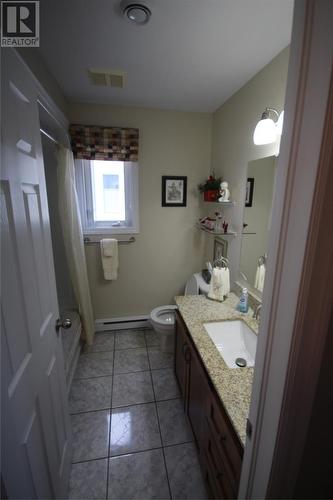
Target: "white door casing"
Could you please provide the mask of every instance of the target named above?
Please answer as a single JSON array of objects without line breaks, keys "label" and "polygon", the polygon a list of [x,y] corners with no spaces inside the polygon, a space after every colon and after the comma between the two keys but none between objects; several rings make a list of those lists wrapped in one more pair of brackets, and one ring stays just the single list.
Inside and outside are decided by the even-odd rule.
[{"label": "white door casing", "polygon": [[[247,438],[238,498],[290,498],[298,472],[299,462],[298,455],[302,450],[318,374],[321,368],[319,352],[319,321],[312,340],[316,348],[312,350],[307,360],[308,366],[302,377],[302,391],[298,391],[297,397],[287,409],[285,402],[286,393],[291,387],[296,388],[294,376],[295,365],[294,360],[302,361],[300,324],[306,302],[304,298],[304,268],[309,258],[308,244],[314,233],[311,227],[313,208],[319,222],[320,210],[314,203],[318,194],[318,183],[320,171],[320,159],[332,71],[333,36],[332,27],[333,5],[332,0],[296,0],[295,5],[285,105],[285,120],[277,171],[277,182],[272,217],[272,227],[269,246],[269,259],[267,270],[252,392],[249,419],[252,425],[252,436]],[[289,412],[293,407],[299,417],[293,422],[295,431],[293,438],[288,444],[291,451],[288,456],[289,482],[280,483],[280,496],[271,496],[270,483],[277,480],[276,471],[272,470],[273,459],[280,460],[282,455],[275,457],[277,439],[287,419],[291,422]],[[317,297],[317,291],[315,286],[311,292]],[[327,332],[322,329],[320,341]]]},{"label": "white door casing", "polygon": [[4,49],[2,56],[2,143],[1,194],[1,390],[2,415],[1,424],[2,441],[1,472],[9,498],[66,498],[72,451],[72,443],[61,341],[55,330],[55,324],[58,317],[58,309],[52,251],[38,114],[37,93],[31,76],[12,49]]}]

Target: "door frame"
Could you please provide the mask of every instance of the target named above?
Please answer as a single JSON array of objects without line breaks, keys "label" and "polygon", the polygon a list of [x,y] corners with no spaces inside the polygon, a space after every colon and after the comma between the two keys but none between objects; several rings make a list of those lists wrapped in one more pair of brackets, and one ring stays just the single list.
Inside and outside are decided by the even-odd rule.
[{"label": "door frame", "polygon": [[[332,380],[333,372],[331,367],[329,371],[324,362],[330,348],[330,321],[333,310],[333,237],[329,229],[332,224],[333,202],[333,74],[332,71],[329,97],[314,199],[297,311],[295,321],[293,340],[295,347],[291,349],[284,398],[281,412],[282,416],[279,426],[268,492],[268,498],[294,498],[294,490],[297,480],[297,474],[306,442],[310,431],[310,420],[315,407],[316,392],[320,389],[321,370],[325,366],[327,376]],[[330,459],[324,453],[324,442],[321,446],[321,457],[327,464]],[[320,461],[312,466],[312,477],[315,477],[314,471],[320,466]],[[329,393],[324,396],[329,406]]]},{"label": "door frame", "polygon": [[[332,278],[322,282],[319,299],[312,305],[324,315],[316,327],[316,337],[311,339],[309,330],[304,328],[307,309],[311,303],[311,291],[308,280],[314,271],[318,272],[318,264],[314,258],[318,242],[317,238],[323,209],[322,201],[329,188],[328,179],[331,142],[325,137],[331,80],[333,39],[330,22],[333,17],[333,3],[329,0],[296,0],[295,5],[286,96],[284,129],[277,168],[277,182],[272,214],[272,227],[269,244],[267,271],[249,418],[252,428],[252,436],[247,438],[238,498],[265,498],[276,493],[276,480],[285,481],[287,477],[296,479],[301,458],[300,454],[304,446],[327,334],[328,322],[327,313],[332,295]],[[297,444],[297,451],[289,456],[288,468],[279,469],[291,434]],[[301,369],[306,362],[309,368],[303,375],[303,379],[296,378],[296,359]],[[280,483],[280,495],[292,490],[292,480],[290,484]],[[318,263],[329,277],[327,257]],[[328,255],[329,248],[327,241],[319,241],[324,246],[322,250]],[[309,341],[306,349],[302,349],[305,340]],[[295,420],[297,414],[302,414],[301,420]],[[284,429],[288,429],[288,434],[282,435]],[[304,385],[306,385],[306,399],[304,395]]]},{"label": "door frame", "polygon": [[46,90],[28,65],[22,57],[19,52],[12,48],[16,56],[24,66],[29,73],[32,81],[33,81],[37,95],[37,100],[41,111],[44,112],[45,120],[50,128],[49,130],[56,139],[64,145],[70,146],[70,141],[68,133],[69,121],[63,112],[58,106]]}]

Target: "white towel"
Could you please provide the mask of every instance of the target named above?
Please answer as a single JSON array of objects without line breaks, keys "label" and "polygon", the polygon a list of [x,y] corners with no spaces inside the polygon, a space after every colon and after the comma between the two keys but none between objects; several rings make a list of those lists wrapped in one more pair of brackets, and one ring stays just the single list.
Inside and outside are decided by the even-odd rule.
[{"label": "white towel", "polygon": [[117,247],[118,241],[115,239],[101,239],[101,243],[102,255],[105,257],[114,257],[117,252],[118,252]]},{"label": "white towel", "polygon": [[208,295],[209,298],[220,301],[223,301],[225,296],[230,292],[230,274],[228,268],[214,268],[212,274]]},{"label": "white towel", "polygon": [[100,243],[101,249],[101,256],[104,275],[104,280],[116,280],[118,271],[118,241],[115,239],[101,239]]},{"label": "white towel", "polygon": [[258,266],[257,267],[254,286],[260,291],[262,292],[263,291],[265,276],[265,270],[266,272],[265,266],[266,265],[262,264]]}]

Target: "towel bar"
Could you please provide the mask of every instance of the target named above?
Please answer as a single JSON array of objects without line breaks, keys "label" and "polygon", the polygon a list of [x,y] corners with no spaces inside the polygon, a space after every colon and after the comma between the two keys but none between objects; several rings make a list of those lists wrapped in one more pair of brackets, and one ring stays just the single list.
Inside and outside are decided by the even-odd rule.
[{"label": "towel bar", "polygon": [[[126,244],[133,243],[137,240],[133,236],[126,240],[118,240],[118,244]],[[100,240],[92,240],[88,237],[84,237],[84,244],[100,244]]]}]

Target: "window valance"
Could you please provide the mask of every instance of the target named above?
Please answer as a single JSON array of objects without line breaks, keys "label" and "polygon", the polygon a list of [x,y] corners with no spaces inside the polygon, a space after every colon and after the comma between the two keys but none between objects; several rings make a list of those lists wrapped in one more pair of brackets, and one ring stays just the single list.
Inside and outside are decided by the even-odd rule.
[{"label": "window valance", "polygon": [[74,157],[78,159],[120,161],[129,161],[138,162],[138,152],[139,130],[132,128],[102,127],[96,126],[91,126],[72,124],[69,129],[71,140],[71,145]]}]

